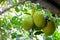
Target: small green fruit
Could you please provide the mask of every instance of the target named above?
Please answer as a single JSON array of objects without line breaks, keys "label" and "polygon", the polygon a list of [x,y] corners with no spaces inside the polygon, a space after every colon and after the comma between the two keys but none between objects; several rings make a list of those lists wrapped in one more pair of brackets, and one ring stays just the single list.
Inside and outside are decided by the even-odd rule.
[{"label": "small green fruit", "polygon": [[36,11],[33,16],[33,18],[34,22],[37,27],[42,28],[45,26],[46,22],[46,21],[43,14],[39,11]]},{"label": "small green fruit", "polygon": [[31,15],[25,15],[24,18],[23,24],[23,28],[26,30],[30,30],[33,26],[33,22],[32,17]]},{"label": "small green fruit", "polygon": [[46,35],[50,35],[54,33],[55,29],[55,25],[53,21],[50,20],[50,22],[49,20],[45,28],[43,28],[43,30]]}]

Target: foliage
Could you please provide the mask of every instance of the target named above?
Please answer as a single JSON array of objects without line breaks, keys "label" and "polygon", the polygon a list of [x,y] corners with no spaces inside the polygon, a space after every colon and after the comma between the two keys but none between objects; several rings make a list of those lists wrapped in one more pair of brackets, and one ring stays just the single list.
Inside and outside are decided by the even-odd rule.
[{"label": "foliage", "polygon": [[[1,40],[7,39],[5,38],[10,38],[14,39],[18,37],[17,36],[22,40],[27,40],[31,39],[35,40],[32,38],[36,38],[36,40],[38,40],[37,36],[35,35],[40,35],[45,36],[45,39],[48,40],[49,40],[49,37],[42,32],[44,31],[38,30],[36,31],[35,29],[29,30],[28,31],[24,30],[22,26],[23,18],[24,14],[31,15],[31,13],[35,13],[34,12],[34,11],[38,10],[42,12],[46,18],[47,15],[49,18],[50,19],[53,17],[53,18],[55,21],[56,30],[55,31],[51,36],[52,36],[51,40],[60,40],[59,36],[60,37],[59,29],[58,31],[58,26],[60,26],[60,18],[58,18],[58,17],[55,13],[55,17],[52,16],[52,14],[49,10],[49,9],[44,10],[41,6],[42,5],[37,4],[39,3],[35,4],[29,1],[24,2],[26,3],[22,3],[17,6],[14,6],[16,7],[9,9],[11,10],[7,10],[7,12],[6,12],[1,15],[0,16],[0,32],[1,38],[0,36]],[[0,2],[1,8],[0,9],[3,8],[1,9],[5,9],[5,8],[4,4],[5,5],[7,1],[7,5],[6,8],[7,8],[11,5],[18,3],[18,1],[22,1],[20,0],[16,1],[18,0],[8,0],[4,1],[4,0]],[[4,7],[2,7],[3,5]],[[33,10],[33,12],[31,11]],[[47,19],[48,19],[48,18],[47,17]],[[30,35],[30,33],[31,33],[31,34]]]}]

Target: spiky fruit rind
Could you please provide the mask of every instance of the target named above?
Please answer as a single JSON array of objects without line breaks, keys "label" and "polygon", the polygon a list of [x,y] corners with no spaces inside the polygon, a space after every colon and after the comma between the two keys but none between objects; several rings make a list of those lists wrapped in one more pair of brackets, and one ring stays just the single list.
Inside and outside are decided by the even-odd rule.
[{"label": "spiky fruit rind", "polygon": [[24,19],[23,22],[23,27],[25,30],[29,30],[33,27],[33,23],[32,16],[30,15],[25,15],[23,19]]},{"label": "spiky fruit rind", "polygon": [[48,21],[48,22],[45,28],[43,28],[44,33],[47,35],[52,35],[54,33],[55,29],[55,25],[53,21]]},{"label": "spiky fruit rind", "polygon": [[37,27],[42,28],[45,26],[46,22],[46,21],[43,14],[41,13],[43,12],[37,11],[36,11],[33,16],[33,18],[34,22]]}]

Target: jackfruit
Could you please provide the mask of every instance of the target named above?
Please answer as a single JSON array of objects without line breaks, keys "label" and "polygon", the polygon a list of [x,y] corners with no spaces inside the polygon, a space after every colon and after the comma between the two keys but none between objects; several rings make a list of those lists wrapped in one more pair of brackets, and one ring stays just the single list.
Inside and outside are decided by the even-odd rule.
[{"label": "jackfruit", "polygon": [[50,22],[49,20],[47,24],[43,29],[43,30],[46,35],[52,35],[54,33],[55,29],[55,25],[53,21],[51,19]]},{"label": "jackfruit", "polygon": [[30,30],[33,26],[33,20],[31,15],[25,15],[23,19],[24,19],[23,22],[23,28],[26,30]]},{"label": "jackfruit", "polygon": [[46,21],[43,14],[41,13],[43,12],[37,11],[33,14],[33,19],[36,26],[40,28],[42,28],[46,25]]}]

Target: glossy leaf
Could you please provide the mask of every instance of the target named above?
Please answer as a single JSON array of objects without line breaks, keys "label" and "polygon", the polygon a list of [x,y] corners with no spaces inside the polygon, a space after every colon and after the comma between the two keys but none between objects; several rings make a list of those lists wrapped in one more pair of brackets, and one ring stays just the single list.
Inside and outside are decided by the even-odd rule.
[{"label": "glossy leaf", "polygon": [[17,34],[18,33],[14,32],[11,34],[13,39],[16,38]]},{"label": "glossy leaf", "polygon": [[15,10],[17,12],[19,12],[20,11],[18,7],[16,5]]},{"label": "glossy leaf", "polygon": [[17,0],[12,0],[15,5],[17,2]]}]

